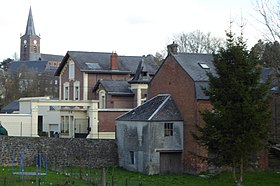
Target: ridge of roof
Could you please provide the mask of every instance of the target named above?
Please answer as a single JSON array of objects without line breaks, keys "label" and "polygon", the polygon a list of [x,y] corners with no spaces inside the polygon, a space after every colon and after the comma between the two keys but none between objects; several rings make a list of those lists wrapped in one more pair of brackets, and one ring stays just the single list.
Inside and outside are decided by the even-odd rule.
[{"label": "ridge of roof", "polygon": [[150,121],[161,109],[166,103],[170,97],[170,95],[168,94],[164,95],[160,94],[160,96],[163,95],[161,96],[166,96],[166,98],[165,99],[162,103],[153,114],[149,117],[148,121]]},{"label": "ridge of roof", "polygon": [[[67,62],[70,57],[75,63],[80,70],[81,71],[87,73],[118,73],[135,74],[138,65],[140,61],[144,58],[144,61],[146,69],[149,73],[150,74],[154,74],[158,68],[158,65],[156,65],[153,57],[149,56],[126,56],[118,55],[118,65],[119,69],[117,70],[112,70],[110,65],[111,57],[112,53],[102,52],[98,52],[78,51],[68,51],[61,61],[60,65],[55,73],[56,76],[59,76],[64,66]],[[94,63],[98,64],[98,68],[92,68],[95,66],[89,64],[96,64]]]},{"label": "ridge of roof", "polygon": [[153,97],[147,101],[143,103],[140,105],[139,105],[133,109],[123,114],[116,118],[116,120],[117,120],[123,117],[124,116],[129,114],[135,112],[135,110],[146,105],[146,104],[150,104],[148,103],[154,100],[158,97],[158,95],[154,97]]}]

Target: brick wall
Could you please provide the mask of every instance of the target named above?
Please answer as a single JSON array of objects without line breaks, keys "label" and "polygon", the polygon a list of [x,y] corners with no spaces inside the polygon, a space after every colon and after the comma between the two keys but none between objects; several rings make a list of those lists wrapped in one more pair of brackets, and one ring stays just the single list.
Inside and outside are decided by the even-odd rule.
[{"label": "brick wall", "polygon": [[115,132],[115,119],[121,115],[127,112],[125,111],[115,111],[111,110],[107,111],[105,110],[103,111],[98,111],[99,128],[98,132]]},{"label": "brick wall", "polygon": [[12,165],[12,158],[14,154],[14,161],[15,165],[18,165],[20,161],[20,153],[23,152],[24,156],[24,166],[35,165],[36,163],[35,159],[37,152],[42,152],[42,157],[44,163],[45,159],[47,153],[48,161],[48,166],[52,168],[67,166],[101,167],[117,166],[118,162],[117,147],[114,140],[99,140],[93,139],[61,138],[40,138],[22,137],[18,137],[0,136],[0,155],[1,157],[0,166]]},{"label": "brick wall", "polygon": [[148,99],[161,93],[166,93],[171,94],[179,110],[184,121],[184,144],[183,157],[184,171],[190,173],[196,173],[202,170],[205,170],[207,166],[201,163],[193,154],[197,154],[200,155],[205,154],[205,151],[199,147],[196,141],[195,141],[190,133],[196,131],[195,125],[199,120],[199,107],[203,108],[205,106],[209,105],[209,102],[205,102],[199,106],[199,102],[195,98],[194,86],[194,82],[191,78],[182,68],[175,60],[171,55],[162,65],[156,75],[151,82],[149,86],[148,93]]},{"label": "brick wall", "polygon": [[[183,161],[184,171],[190,173],[197,173],[207,169],[207,164],[198,159],[194,154],[202,156],[207,156],[207,151],[203,148],[198,145],[196,141],[192,138],[191,132],[197,132],[195,124],[203,125],[204,122],[199,112],[205,109],[210,109],[212,104],[207,100],[198,100],[195,98],[194,85],[194,81],[190,77],[175,60],[173,56],[169,56],[162,65],[156,75],[151,82],[149,86],[148,93],[148,97],[149,99],[159,94],[166,93],[171,94],[179,110],[184,121],[184,138]],[[266,169],[268,163],[267,157],[267,153],[261,152],[258,156],[259,162],[258,166],[262,169]]]}]

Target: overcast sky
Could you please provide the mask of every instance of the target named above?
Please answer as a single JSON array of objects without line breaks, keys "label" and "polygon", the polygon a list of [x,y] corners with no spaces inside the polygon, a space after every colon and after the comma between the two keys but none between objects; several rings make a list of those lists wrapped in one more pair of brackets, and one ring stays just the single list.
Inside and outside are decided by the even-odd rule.
[{"label": "overcast sky", "polygon": [[[255,24],[256,21],[254,17],[256,13],[253,8],[253,3],[256,0],[6,0],[8,1],[0,0],[0,9],[0,61],[7,58],[13,58],[15,51],[19,57],[20,41],[20,34],[24,34],[30,5],[31,5],[35,26],[36,34],[41,36],[41,53],[65,55],[68,50],[83,51],[110,52],[115,51],[120,55],[141,55],[154,54],[159,51],[164,50],[166,45],[171,42],[174,35],[183,32],[187,33],[196,30],[200,30],[206,33],[210,31],[213,36],[220,37],[225,37],[225,30],[229,28],[229,21],[231,16],[239,24],[242,15],[246,21],[245,36],[248,40],[249,45],[255,43],[260,36],[259,31],[259,26]],[[240,33],[236,23],[234,31]]]}]

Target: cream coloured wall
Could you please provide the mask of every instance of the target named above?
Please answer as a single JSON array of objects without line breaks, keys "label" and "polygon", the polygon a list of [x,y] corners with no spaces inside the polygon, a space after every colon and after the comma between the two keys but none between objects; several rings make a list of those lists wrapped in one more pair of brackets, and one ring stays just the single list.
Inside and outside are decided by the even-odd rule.
[{"label": "cream coloured wall", "polygon": [[[20,104],[24,104],[19,108],[26,109],[19,112],[22,113],[26,113],[31,110],[31,124],[32,122],[31,135],[33,136],[37,135],[38,117],[40,115],[42,115],[44,120],[43,127],[45,129],[50,129],[50,124],[54,124],[56,123],[60,124],[60,117],[67,112],[72,113],[68,115],[70,115],[74,118],[89,118],[90,122],[90,126],[91,130],[87,138],[98,138],[98,113],[97,115],[98,109],[98,100],[89,100],[85,101],[81,100],[80,101],[62,100],[51,100],[47,98],[23,98],[19,100]],[[74,126],[69,126],[70,132],[67,137],[73,137],[74,131]],[[51,106],[57,108],[57,111],[52,111],[45,109]],[[70,108],[66,111],[60,108],[67,107]],[[86,113],[87,114],[83,114],[83,112]]]},{"label": "cream coloured wall", "polygon": [[11,136],[32,136],[32,129],[31,114],[0,114],[0,120],[3,127],[8,131],[8,135]]},{"label": "cream coloured wall", "polygon": [[146,90],[148,89],[148,85],[146,84],[131,84],[131,90],[136,90],[136,96],[137,106],[141,105],[146,99],[147,98],[143,99],[142,100],[141,94],[142,96],[142,90]]},{"label": "cream coloured wall", "polygon": [[[5,128],[8,130],[9,136],[27,136],[38,137],[38,116],[43,116],[43,131],[50,133],[50,129],[55,128],[59,132],[61,131],[60,126],[61,120],[60,122],[61,117],[66,115],[73,116],[74,119],[85,119],[89,118],[89,125],[91,130],[87,138],[102,139],[115,139],[115,132],[99,132],[98,127],[98,100],[88,100],[86,101],[82,100],[78,101],[64,100],[51,100],[47,97],[36,97],[32,98],[21,98],[19,101],[20,105],[20,109],[19,114],[0,114],[0,120]],[[62,136],[65,137],[74,138],[75,126],[70,126],[69,129],[71,129],[68,136]],[[49,110],[50,106],[56,110]],[[64,110],[60,108],[64,107]],[[69,109],[65,109],[65,107]]]}]

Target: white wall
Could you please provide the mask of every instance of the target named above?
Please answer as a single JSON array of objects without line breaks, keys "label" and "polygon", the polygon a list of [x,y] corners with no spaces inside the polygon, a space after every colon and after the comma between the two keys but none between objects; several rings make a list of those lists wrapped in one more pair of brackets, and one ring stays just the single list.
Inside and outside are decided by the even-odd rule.
[{"label": "white wall", "polygon": [[32,132],[32,125],[31,118],[31,114],[0,114],[0,120],[3,127],[8,131],[8,135],[11,136],[31,136]]}]

